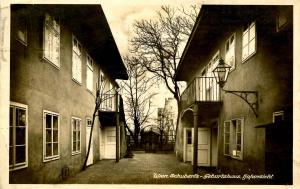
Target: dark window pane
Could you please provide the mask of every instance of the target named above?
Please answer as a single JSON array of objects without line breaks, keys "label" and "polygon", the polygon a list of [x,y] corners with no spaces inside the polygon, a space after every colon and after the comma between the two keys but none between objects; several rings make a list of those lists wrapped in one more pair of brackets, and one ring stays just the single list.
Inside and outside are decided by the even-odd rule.
[{"label": "dark window pane", "polygon": [[25,144],[25,140],[26,136],[25,128],[23,127],[16,127],[16,143],[17,145],[21,145]]},{"label": "dark window pane", "polygon": [[80,131],[78,131],[77,134],[77,140],[80,140]]},{"label": "dark window pane", "polygon": [[20,163],[25,162],[25,146],[16,146],[16,163]]},{"label": "dark window pane", "polygon": [[80,149],[80,141],[78,141],[77,144],[77,151],[81,150]]},{"label": "dark window pane", "polygon": [[228,154],[229,154],[229,144],[225,144],[225,150],[224,148],[225,152],[223,153]]},{"label": "dark window pane", "polygon": [[52,147],[51,143],[47,143],[49,144],[46,144],[46,156],[49,157],[47,156],[52,156]]},{"label": "dark window pane", "polygon": [[11,127],[13,124],[13,109],[14,108],[10,107],[10,120],[9,123]]},{"label": "dark window pane", "polygon": [[9,147],[9,165],[12,165],[13,163],[13,147]]},{"label": "dark window pane", "polygon": [[54,129],[58,129],[58,117],[57,116],[53,116],[53,127]]},{"label": "dark window pane", "polygon": [[239,133],[237,133],[237,144],[239,144],[240,146],[241,142],[241,134]]},{"label": "dark window pane", "polygon": [[26,126],[26,111],[23,109],[17,109],[17,120],[18,118],[17,122],[18,120],[17,126]]},{"label": "dark window pane", "polygon": [[230,135],[229,134],[225,134],[225,143],[229,143],[230,141]]},{"label": "dark window pane", "polygon": [[237,145],[237,151],[241,151],[241,146],[239,145]]},{"label": "dark window pane", "polygon": [[58,142],[58,130],[53,130],[53,142]]},{"label": "dark window pane", "polygon": [[73,142],[73,151],[76,151],[76,142]]},{"label": "dark window pane", "polygon": [[72,122],[73,130],[76,130],[76,120],[74,119],[72,119]]},{"label": "dark window pane", "polygon": [[53,116],[49,115],[46,115],[46,128],[51,128],[51,121],[52,123],[51,118]]},{"label": "dark window pane", "polygon": [[52,140],[52,138],[51,129],[46,129],[46,142],[51,142]]},{"label": "dark window pane", "polygon": [[58,155],[58,143],[53,143],[53,155]]},{"label": "dark window pane", "polygon": [[73,131],[73,142],[76,142],[76,131]]},{"label": "dark window pane", "polygon": [[9,127],[9,139],[10,143],[9,141],[9,146],[12,146],[13,144],[13,127]]}]

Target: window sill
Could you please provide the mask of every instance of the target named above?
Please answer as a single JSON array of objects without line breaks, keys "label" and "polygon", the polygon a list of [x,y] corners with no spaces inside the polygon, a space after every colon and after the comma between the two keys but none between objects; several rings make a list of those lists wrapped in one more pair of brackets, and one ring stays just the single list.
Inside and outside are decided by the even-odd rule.
[{"label": "window sill", "polygon": [[47,162],[56,160],[60,159],[60,156],[56,156],[52,157],[48,157],[43,159],[43,162]]},{"label": "window sill", "polygon": [[257,52],[256,50],[255,52],[254,52],[246,58],[243,60],[242,58],[242,63],[244,64],[245,63],[253,57]]},{"label": "window sill", "polygon": [[243,158],[229,155],[225,154],[223,155],[228,159],[233,159],[241,161],[243,160]]},{"label": "window sill", "polygon": [[74,156],[82,153],[81,152],[81,151],[77,152],[72,152],[72,156]]},{"label": "window sill", "polygon": [[16,38],[17,41],[26,47],[27,47],[27,41],[24,41],[18,38]]},{"label": "window sill", "polygon": [[43,55],[43,59],[48,63],[57,69],[60,70],[60,64],[59,66],[54,63],[48,59],[44,56]]},{"label": "window sill", "polygon": [[77,80],[76,79],[72,77],[72,80],[79,85],[82,86],[82,83]]},{"label": "window sill", "polygon": [[28,167],[28,166],[27,162],[26,164],[21,166],[22,165],[19,166],[11,167],[10,166],[9,171],[14,171],[26,168]]},{"label": "window sill", "polygon": [[93,95],[93,91],[91,91],[91,90],[87,88],[87,91],[92,95]]}]

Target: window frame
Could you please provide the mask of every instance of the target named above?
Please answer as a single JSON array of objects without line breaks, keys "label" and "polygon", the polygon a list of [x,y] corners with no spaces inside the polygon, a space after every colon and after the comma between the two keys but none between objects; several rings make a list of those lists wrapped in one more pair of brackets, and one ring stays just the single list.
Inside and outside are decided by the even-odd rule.
[{"label": "window frame", "polygon": [[[230,37],[226,40],[225,45],[225,62],[228,64],[226,57],[228,52],[229,52],[230,48],[230,42],[232,37],[234,38],[233,47],[231,48],[234,48],[234,56],[233,54],[234,58],[234,61],[233,66],[229,64],[231,67],[229,71],[230,72],[234,71],[236,67],[236,34],[234,31],[234,33],[230,35]],[[227,43],[229,43],[229,48],[227,52],[227,49]]]},{"label": "window frame", "polygon": [[[29,167],[28,166],[28,125],[29,127],[28,122],[29,118],[28,117],[28,105],[20,103],[10,101],[10,103],[9,108],[14,107],[22,109],[25,109],[26,115],[26,124],[25,129],[26,127],[25,134],[25,161],[24,163],[20,163],[16,164],[15,161],[15,152],[13,155],[13,165],[9,165],[9,171],[13,171],[25,168]],[[13,123],[14,130],[13,133],[13,148],[15,148],[16,138],[15,130],[16,126],[15,127]],[[14,152],[17,150],[13,149],[13,153]],[[15,118],[14,116],[14,112],[13,114],[13,118]],[[10,128],[10,123],[9,126]],[[14,120],[13,122],[15,122]],[[10,117],[10,114],[9,115]]]},{"label": "window frame", "polygon": [[[75,117],[71,117],[71,151],[72,155],[76,155],[81,153],[82,137],[81,121],[81,118]],[[73,131],[74,133],[73,126],[73,120],[79,120],[79,130],[80,134],[79,136],[79,140],[76,137],[76,146],[77,148],[77,144],[78,140],[80,143],[79,148],[79,150],[77,150],[73,151]],[[77,134],[78,130],[74,131],[76,132],[76,136]]]},{"label": "window frame", "polygon": [[[46,110],[43,110],[43,162],[47,162],[60,159],[60,117],[59,113],[54,112]],[[51,128],[52,134],[53,132],[53,116],[57,116],[58,124],[58,137],[57,141],[58,145],[58,155],[53,155],[52,153],[52,156],[47,156],[46,158],[46,115],[51,115]],[[52,135],[51,134],[52,139],[51,143],[53,143],[53,134]],[[52,147],[52,152],[53,150],[53,145]]]},{"label": "window frame", "polygon": [[[234,118],[229,120],[225,120],[223,124],[223,155],[226,156],[239,160],[243,160],[243,156],[244,150],[243,148],[244,144],[244,119],[243,117],[241,118]],[[239,120],[241,124],[240,132],[239,132],[241,135],[241,146],[240,155],[238,156],[233,154],[233,150],[237,151],[237,130],[237,122]],[[229,122],[230,123],[229,127],[229,143],[225,143],[225,124]],[[229,144],[229,154],[225,154],[225,144]],[[235,128],[233,128],[233,121],[236,121],[236,123]]]},{"label": "window frame", "polygon": [[280,111],[273,112],[273,117],[272,115],[273,119],[273,123],[276,123],[276,116],[281,116],[282,117],[282,121],[284,121],[284,111],[282,110]]},{"label": "window frame", "polygon": [[[57,23],[59,31],[57,31],[55,30],[53,25],[51,26],[47,24],[46,23],[46,15],[49,15],[51,19],[52,20],[56,21],[55,17],[49,14],[50,13],[45,13],[43,19],[43,59],[44,59],[53,66],[58,69],[60,69],[61,64],[60,63],[60,48],[61,44],[60,39],[61,39],[60,24],[59,17]],[[51,32],[52,35],[57,34],[59,39],[59,45],[58,50],[59,48],[58,56],[58,60],[57,64],[52,60],[50,60],[50,57],[47,57],[45,49],[46,47],[46,37],[45,32],[46,34],[46,28],[47,26],[50,27],[49,32]]]},{"label": "window frame", "polygon": [[[93,93],[94,87],[94,73],[93,69],[94,61],[88,53],[87,52],[86,65],[86,86],[88,91],[92,93]],[[92,81],[90,82],[92,82],[92,86],[90,87],[92,87],[90,90],[88,83],[88,73],[89,69],[92,73],[92,79],[91,77]],[[91,65],[89,65],[89,60],[91,61]]]},{"label": "window frame", "polygon": [[[254,20],[255,21],[247,22],[247,29],[245,30],[243,25],[242,30],[242,52],[241,50],[242,54],[242,63],[245,63],[246,62],[254,56],[257,52],[257,22]],[[250,38],[250,31],[251,27],[255,26],[253,27],[255,27],[255,35],[254,39],[255,43],[254,49],[255,48],[253,53],[249,54],[249,45],[252,40]],[[248,38],[247,45],[244,45],[243,40],[243,38],[245,34],[246,33],[248,34]],[[244,59],[243,54],[243,50],[245,46],[247,46],[248,52],[247,58],[246,56]]]},{"label": "window frame", "polygon": [[[72,34],[72,59],[71,57],[72,65],[72,80],[78,84],[81,85],[82,83],[83,78],[82,77],[82,71],[83,65],[82,67],[83,61],[83,47],[79,40],[78,40],[74,34]],[[74,52],[78,57],[78,53],[74,51],[74,41],[75,39],[77,43],[80,47],[80,56],[79,58],[80,62],[80,80],[79,82],[78,78],[74,77],[75,72],[74,69],[74,60],[73,62],[74,58]]]},{"label": "window frame", "polygon": [[[28,44],[28,20],[26,15],[22,14],[21,15],[17,15],[16,18],[16,28],[15,39],[19,42],[25,46],[29,45]],[[18,36],[18,32],[20,29],[20,27],[19,27],[21,23],[24,24],[25,24],[25,32],[24,30],[25,39],[23,40]],[[21,18],[23,22],[24,20],[24,22],[25,23],[21,22]]]}]

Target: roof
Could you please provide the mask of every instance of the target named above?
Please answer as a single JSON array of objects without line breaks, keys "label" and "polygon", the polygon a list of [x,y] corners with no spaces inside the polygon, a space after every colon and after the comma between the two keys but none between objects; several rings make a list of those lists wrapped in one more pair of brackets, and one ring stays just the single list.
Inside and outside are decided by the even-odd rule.
[{"label": "roof", "polygon": [[[253,18],[259,17],[259,21],[268,24],[270,21],[270,15],[274,15],[274,10],[276,10],[278,6],[268,5],[202,5],[200,11],[193,29],[184,50],[180,60],[176,74],[176,81],[187,81],[190,76],[196,74],[192,72],[196,72],[199,67],[203,67],[207,62],[206,60],[220,38],[225,37],[226,32],[232,31],[233,27],[238,24],[242,24],[249,20]],[[195,58],[197,58],[197,64],[195,64]]]},{"label": "roof", "polygon": [[33,8],[30,10],[40,10],[44,12],[54,13],[54,14],[59,16],[60,22],[71,27],[73,32],[80,41],[85,48],[96,62],[100,65],[101,69],[113,79],[128,79],[127,70],[123,62],[120,54],[112,34],[104,13],[102,9],[101,5],[68,5],[64,4],[54,5],[23,5],[12,5],[15,7],[17,6],[22,7]]}]

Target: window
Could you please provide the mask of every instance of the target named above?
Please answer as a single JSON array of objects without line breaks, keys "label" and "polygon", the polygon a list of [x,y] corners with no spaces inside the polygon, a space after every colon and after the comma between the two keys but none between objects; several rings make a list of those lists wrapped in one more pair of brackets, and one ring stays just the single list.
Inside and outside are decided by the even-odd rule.
[{"label": "window", "polygon": [[187,130],[187,144],[192,144],[192,134],[191,130]]},{"label": "window", "polygon": [[72,131],[72,155],[77,154],[79,154],[81,151],[81,119],[79,118],[72,117],[71,123],[73,124],[71,125]]},{"label": "window", "polygon": [[82,47],[81,45],[75,37],[73,35],[73,45],[72,62],[72,76],[74,80],[81,84],[82,80]]},{"label": "window", "polygon": [[87,55],[87,89],[92,92],[93,92],[93,61],[90,56]]},{"label": "window", "polygon": [[204,77],[206,77],[201,80],[200,96],[200,100],[209,101],[214,101],[219,99],[218,89],[216,81],[214,78],[214,75],[212,71],[213,71],[218,64],[219,63],[220,55],[219,51],[217,51],[209,62],[204,68],[202,71],[202,76]]},{"label": "window", "polygon": [[59,114],[52,112],[44,110],[43,113],[43,120],[44,118],[43,125],[44,132],[43,139],[43,160],[44,162],[53,160],[58,159],[59,159],[60,150],[59,145]]},{"label": "window", "polygon": [[18,41],[24,45],[27,46],[27,24],[26,15],[18,15],[16,19],[16,31],[15,36]]},{"label": "window", "polygon": [[233,120],[225,121],[224,124],[224,155],[230,156],[237,159],[242,159],[243,157],[243,127],[244,123],[243,119],[231,119]]},{"label": "window", "polygon": [[287,10],[283,9],[279,9],[277,13],[276,22],[276,31],[278,32],[285,28],[285,27],[288,23],[289,18],[288,15],[289,12]]},{"label": "window", "polygon": [[274,112],[273,115],[273,123],[275,123],[282,122],[284,119],[284,111],[276,111],[278,112]]},{"label": "window", "polygon": [[58,21],[59,20],[52,17],[48,14],[45,15],[44,26],[44,58],[46,59],[55,65],[55,66],[60,67],[60,27]]},{"label": "window", "polygon": [[248,24],[243,27],[243,31],[242,48],[242,59],[243,61],[249,58],[256,52],[256,26],[255,22],[250,23],[252,24]]},{"label": "window", "polygon": [[232,67],[229,69],[232,70],[235,68],[235,34],[234,34],[226,41],[225,48],[225,62]]},{"label": "window", "polygon": [[15,170],[27,167],[28,163],[28,118],[27,105],[11,102],[9,112],[10,112],[9,127],[9,169],[11,170]]}]

